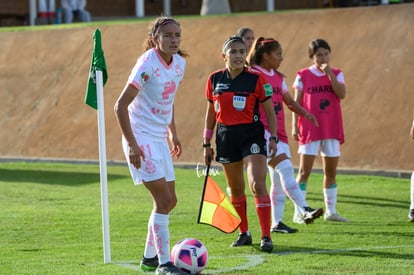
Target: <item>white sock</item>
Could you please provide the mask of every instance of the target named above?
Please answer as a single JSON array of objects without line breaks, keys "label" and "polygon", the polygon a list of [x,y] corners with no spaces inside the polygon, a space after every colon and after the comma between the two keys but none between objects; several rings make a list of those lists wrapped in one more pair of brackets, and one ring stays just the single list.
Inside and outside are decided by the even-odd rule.
[{"label": "white sock", "polygon": [[410,194],[411,201],[410,208],[410,209],[414,209],[414,170],[411,176]]},{"label": "white sock", "polygon": [[303,214],[304,208],[308,206],[302,192],[299,187],[299,186],[294,177],[294,170],[292,164],[290,160],[287,159],[282,161],[276,166],[276,170],[279,175],[281,179],[281,184],[285,192],[295,205],[299,212],[299,213]]},{"label": "white sock", "polygon": [[330,187],[332,188],[324,188],[323,190],[324,194],[324,198],[326,210],[326,214],[329,215],[334,214],[336,213],[337,195],[337,189],[336,184],[335,184]]},{"label": "white sock", "polygon": [[153,218],[153,225],[152,230],[154,235],[154,239],[158,257],[159,259],[159,265],[164,264],[170,261],[170,247],[169,224],[169,215],[154,213]]},{"label": "white sock", "polygon": [[148,221],[148,226],[147,237],[144,252],[144,257],[147,258],[152,258],[156,256],[157,254],[156,249],[154,243],[154,237],[152,229],[153,227],[153,219],[154,213],[151,213],[151,214]]},{"label": "white sock", "polygon": [[272,224],[272,228],[277,226],[282,220],[285,206],[286,196],[284,191],[281,185],[279,174],[272,168],[268,167],[271,182],[270,191],[271,208]]}]

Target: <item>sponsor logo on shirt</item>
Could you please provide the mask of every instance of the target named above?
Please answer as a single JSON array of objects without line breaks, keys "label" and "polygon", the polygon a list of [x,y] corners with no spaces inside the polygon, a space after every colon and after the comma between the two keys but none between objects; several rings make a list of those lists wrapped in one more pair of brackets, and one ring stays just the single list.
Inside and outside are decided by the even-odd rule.
[{"label": "sponsor logo on shirt", "polygon": [[309,94],[326,93],[333,93],[333,90],[331,85],[325,85],[323,86],[313,86],[308,88],[307,91]]},{"label": "sponsor logo on shirt", "polygon": [[330,105],[330,101],[327,99],[320,99],[320,109],[323,110]]},{"label": "sponsor logo on shirt", "polygon": [[174,94],[176,90],[176,83],[173,81],[169,81],[164,83],[164,90],[162,94],[162,98],[164,99],[168,99],[169,97],[169,95]]},{"label": "sponsor logo on shirt", "polygon": [[275,102],[277,103],[274,103],[274,111],[277,116],[278,114],[282,109],[282,107],[280,103],[279,102]]},{"label": "sponsor logo on shirt", "polygon": [[228,90],[230,85],[226,83],[217,83],[215,91],[216,90]]}]

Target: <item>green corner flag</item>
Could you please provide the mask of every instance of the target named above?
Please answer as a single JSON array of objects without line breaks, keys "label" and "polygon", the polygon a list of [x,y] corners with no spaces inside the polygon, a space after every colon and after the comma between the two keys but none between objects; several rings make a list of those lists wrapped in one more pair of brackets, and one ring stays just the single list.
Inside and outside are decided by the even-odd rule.
[{"label": "green corner flag", "polygon": [[[85,97],[84,102],[92,108],[97,109],[97,85],[105,85],[108,77],[107,73],[106,66],[101,40],[101,33],[99,29],[96,29],[93,36],[94,40],[94,44],[91,63],[87,88]],[[98,70],[102,72],[103,83],[96,83],[96,76],[95,72]]]}]

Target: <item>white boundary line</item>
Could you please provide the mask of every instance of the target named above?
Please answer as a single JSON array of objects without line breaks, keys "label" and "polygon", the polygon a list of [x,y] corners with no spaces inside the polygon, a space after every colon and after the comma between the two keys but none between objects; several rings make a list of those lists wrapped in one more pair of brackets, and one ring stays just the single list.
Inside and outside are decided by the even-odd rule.
[{"label": "white boundary line", "polygon": [[[342,253],[354,251],[363,251],[382,250],[404,248],[414,248],[414,243],[413,245],[393,246],[387,246],[365,247],[367,248],[359,247],[355,248],[335,249],[310,250],[294,251],[287,251],[279,253],[275,252],[268,254],[249,255],[231,256],[226,256],[226,258],[246,258],[246,263],[233,267],[225,268],[216,270],[212,270],[206,269],[205,272],[209,274],[213,274],[224,273],[232,271],[243,270],[257,266],[263,263],[265,257],[270,257],[274,255],[282,256],[286,256],[296,254],[327,254]],[[140,270],[139,265],[136,261],[127,261],[125,262],[113,262],[112,264],[125,268],[144,273],[144,272]],[[216,258],[221,258],[219,255],[214,257],[208,257],[213,259]]]}]

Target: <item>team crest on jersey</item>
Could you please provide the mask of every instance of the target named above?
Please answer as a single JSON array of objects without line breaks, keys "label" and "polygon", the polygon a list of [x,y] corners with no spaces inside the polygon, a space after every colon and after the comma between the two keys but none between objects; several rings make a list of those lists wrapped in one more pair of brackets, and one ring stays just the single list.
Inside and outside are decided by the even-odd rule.
[{"label": "team crest on jersey", "polygon": [[267,83],[263,85],[264,90],[265,92],[265,96],[272,96],[273,92],[273,89],[271,85]]},{"label": "team crest on jersey", "polygon": [[237,111],[241,111],[244,110],[244,109],[246,105],[246,97],[238,96],[234,96],[233,99],[233,106]]},{"label": "team crest on jersey", "polygon": [[145,172],[149,174],[151,174],[155,173],[156,169],[156,167],[152,161],[150,160],[146,161],[145,162]]},{"label": "team crest on jersey", "polygon": [[253,143],[250,148],[250,152],[253,154],[257,154],[260,153],[260,147],[255,143]]},{"label": "team crest on jersey", "polygon": [[161,69],[157,68],[154,70],[154,74],[156,77],[160,77],[160,70]]},{"label": "team crest on jersey", "polygon": [[183,70],[180,65],[176,65],[175,67],[175,71],[178,77],[182,77],[183,75]]}]

